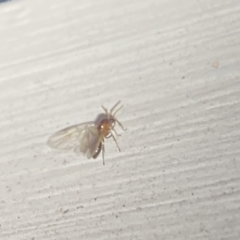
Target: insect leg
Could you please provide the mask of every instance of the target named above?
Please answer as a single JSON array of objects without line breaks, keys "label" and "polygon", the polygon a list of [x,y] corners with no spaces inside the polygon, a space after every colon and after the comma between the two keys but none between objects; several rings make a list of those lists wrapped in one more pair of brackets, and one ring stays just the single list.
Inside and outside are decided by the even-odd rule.
[{"label": "insect leg", "polygon": [[111,135],[115,142],[120,152],[121,152],[121,150],[118,144],[116,139],[112,133],[111,131]]},{"label": "insect leg", "polygon": [[102,155],[103,161],[103,165],[105,165],[104,156],[105,150],[105,146],[103,140],[102,143]]},{"label": "insect leg", "polygon": [[118,134],[114,128],[112,129],[117,136],[121,136],[121,134]]},{"label": "insect leg", "polygon": [[115,118],[115,120],[122,129],[123,131],[127,131],[126,130],[120,122]]},{"label": "insect leg", "polygon": [[111,133],[106,136],[104,137],[106,138],[110,138],[111,137]]}]

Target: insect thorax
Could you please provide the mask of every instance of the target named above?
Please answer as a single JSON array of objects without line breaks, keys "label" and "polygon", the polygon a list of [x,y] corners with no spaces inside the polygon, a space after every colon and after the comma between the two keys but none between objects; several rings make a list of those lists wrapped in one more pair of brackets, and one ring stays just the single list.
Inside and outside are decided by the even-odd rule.
[{"label": "insect thorax", "polygon": [[107,135],[112,128],[114,127],[115,123],[115,119],[111,118],[109,119],[102,119],[98,126],[98,130],[104,134],[105,135]]}]

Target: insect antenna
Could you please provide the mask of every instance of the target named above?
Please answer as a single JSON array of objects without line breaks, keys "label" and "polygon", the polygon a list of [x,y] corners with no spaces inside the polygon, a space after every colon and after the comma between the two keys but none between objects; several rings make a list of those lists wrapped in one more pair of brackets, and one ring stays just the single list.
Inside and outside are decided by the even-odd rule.
[{"label": "insect antenna", "polygon": [[114,113],[110,112],[112,116],[115,116],[118,111],[123,107],[123,105],[119,107]]},{"label": "insect antenna", "polygon": [[118,101],[112,108],[110,111],[110,114],[113,115],[115,114],[112,114],[113,110],[119,105],[121,101]]}]

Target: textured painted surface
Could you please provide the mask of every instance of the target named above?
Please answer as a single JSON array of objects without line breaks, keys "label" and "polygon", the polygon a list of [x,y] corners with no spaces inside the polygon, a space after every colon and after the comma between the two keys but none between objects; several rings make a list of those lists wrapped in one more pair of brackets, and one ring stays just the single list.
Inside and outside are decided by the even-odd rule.
[{"label": "textured painted surface", "polygon": [[[209,1],[137,0],[127,1],[93,0],[89,1],[37,0],[15,1],[0,3],[0,110],[0,240],[23,240],[132,239],[144,240],[161,239],[220,239],[235,240],[240,239],[240,43],[240,1]],[[122,153],[118,152],[113,140],[106,141],[105,167],[100,158],[92,160],[67,152],[53,151],[46,146],[46,140],[53,132],[73,124],[93,120],[101,110],[101,103],[109,108],[120,99],[125,106],[118,116],[127,129],[118,140]]]}]

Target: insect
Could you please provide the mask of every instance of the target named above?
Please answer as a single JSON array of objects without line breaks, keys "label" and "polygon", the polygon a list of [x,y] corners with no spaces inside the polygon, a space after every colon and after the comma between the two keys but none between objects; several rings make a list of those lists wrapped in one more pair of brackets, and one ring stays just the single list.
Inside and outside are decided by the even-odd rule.
[{"label": "insect", "polygon": [[47,145],[52,148],[63,150],[72,150],[76,153],[82,153],[87,156],[88,159],[92,158],[96,159],[102,150],[103,165],[105,164],[104,157],[105,151],[105,147],[104,142],[105,138],[113,138],[116,144],[119,151],[121,151],[116,139],[114,135],[121,136],[116,132],[115,127],[116,123],[125,131],[124,127],[118,120],[115,115],[123,106],[118,107],[120,103],[120,100],[109,111],[103,106],[104,113],[98,115],[95,121],[82,123],[70,126],[59,131],[50,136],[47,142]]}]

